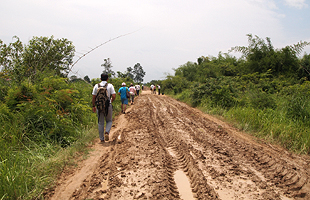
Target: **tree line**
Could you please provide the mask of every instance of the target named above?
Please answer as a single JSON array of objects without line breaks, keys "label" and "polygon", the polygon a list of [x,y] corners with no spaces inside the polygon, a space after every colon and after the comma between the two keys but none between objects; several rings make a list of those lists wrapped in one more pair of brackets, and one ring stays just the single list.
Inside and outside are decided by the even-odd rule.
[{"label": "tree line", "polygon": [[[295,151],[310,154],[310,120],[310,72],[310,54],[300,55],[305,47],[310,44],[309,42],[300,42],[277,49],[272,44],[270,38],[263,39],[259,37],[248,34],[248,46],[240,46],[232,47],[228,53],[219,52],[218,57],[208,56],[200,56],[196,62],[188,62],[173,70],[175,75],[169,75],[163,80],[154,81],[161,85],[164,93],[173,95],[177,98],[193,106],[200,108],[206,112],[226,117],[226,119],[236,123],[238,127],[266,139],[277,142],[287,148]],[[231,55],[231,51],[243,54],[240,58]]]}]

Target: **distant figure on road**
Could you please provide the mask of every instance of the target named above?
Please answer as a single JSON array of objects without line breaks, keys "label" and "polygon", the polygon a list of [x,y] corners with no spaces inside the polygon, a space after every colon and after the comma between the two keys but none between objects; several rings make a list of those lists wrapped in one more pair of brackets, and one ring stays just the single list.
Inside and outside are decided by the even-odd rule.
[{"label": "distant figure on road", "polygon": [[154,85],[153,84],[150,86],[151,94],[153,94],[154,89]]},{"label": "distant figure on road", "polygon": [[135,104],[134,103],[134,98],[136,94],[137,96],[136,90],[132,83],[131,84],[129,90],[130,91],[130,95],[131,105]]},{"label": "distant figure on road", "polygon": [[140,85],[138,83],[136,86],[135,84],[135,87],[136,91],[138,97],[139,95],[140,89]]},{"label": "distant figure on road", "polygon": [[118,91],[119,96],[120,94],[121,99],[121,103],[122,113],[125,114],[126,112],[126,108],[128,104],[127,93],[128,92],[129,92],[128,88],[126,87],[126,83],[124,82],[123,81],[122,86]]},{"label": "distant figure on road", "polygon": [[156,94],[156,86],[154,84],[153,94]]},{"label": "distant figure on road", "polygon": [[158,95],[160,95],[160,89],[161,89],[160,85],[157,86],[158,90]]}]

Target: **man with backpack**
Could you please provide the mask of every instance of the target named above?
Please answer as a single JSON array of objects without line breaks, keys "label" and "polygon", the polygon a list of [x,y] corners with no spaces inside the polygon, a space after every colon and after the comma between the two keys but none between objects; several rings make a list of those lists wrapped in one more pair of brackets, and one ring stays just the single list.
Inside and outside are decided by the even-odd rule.
[{"label": "man with backpack", "polygon": [[[108,75],[106,74],[101,74],[101,82],[97,84],[93,87],[92,98],[92,100],[93,112],[97,112],[98,120],[99,139],[100,137],[101,142],[108,141],[109,141],[109,136],[110,130],[112,126],[112,103],[115,99],[116,97],[116,93],[112,84],[108,83],[107,84],[108,79]],[[106,128],[104,132],[104,129],[104,119],[106,122]]]}]

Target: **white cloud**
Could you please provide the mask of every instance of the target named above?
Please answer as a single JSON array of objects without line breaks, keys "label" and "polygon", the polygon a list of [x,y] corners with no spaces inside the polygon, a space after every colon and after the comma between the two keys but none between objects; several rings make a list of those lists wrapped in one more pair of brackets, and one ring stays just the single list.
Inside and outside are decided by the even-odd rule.
[{"label": "white cloud", "polygon": [[262,7],[264,7],[268,9],[278,9],[278,8],[274,0],[249,0],[249,2],[251,2]]},{"label": "white cloud", "polygon": [[285,0],[286,5],[291,6],[289,7],[294,7],[300,9],[308,7],[308,6],[305,2],[305,0]]}]

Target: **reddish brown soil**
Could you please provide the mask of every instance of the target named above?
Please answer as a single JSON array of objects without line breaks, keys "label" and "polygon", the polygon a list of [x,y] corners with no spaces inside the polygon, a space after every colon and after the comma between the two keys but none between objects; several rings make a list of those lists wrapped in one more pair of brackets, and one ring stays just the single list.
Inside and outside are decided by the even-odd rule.
[{"label": "reddish brown soil", "polygon": [[[126,114],[121,115],[114,120],[109,142],[103,144],[96,140],[92,152],[88,158],[79,164],[79,168],[75,169],[71,173],[65,172],[60,178],[56,187],[46,195],[46,199],[58,200],[67,199],[125,199],[226,199],[310,199],[309,166],[309,158],[295,155],[279,147],[260,142],[241,132],[224,122],[166,96],[150,94],[149,91],[145,91],[136,100],[135,104],[128,109]],[[177,172],[185,173],[187,178],[179,180],[176,176]],[[190,186],[188,190],[180,187],[186,183]]]}]

